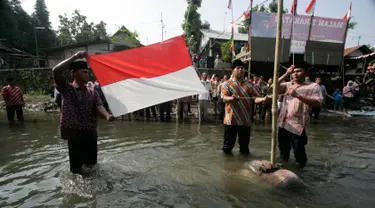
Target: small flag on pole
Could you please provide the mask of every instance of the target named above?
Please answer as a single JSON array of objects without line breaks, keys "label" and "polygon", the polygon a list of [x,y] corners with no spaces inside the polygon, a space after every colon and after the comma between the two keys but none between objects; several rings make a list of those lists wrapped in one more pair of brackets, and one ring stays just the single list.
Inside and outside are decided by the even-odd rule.
[{"label": "small flag on pole", "polygon": [[291,6],[291,11],[290,11],[292,15],[293,13],[294,17],[297,13],[296,10],[297,12],[297,0],[293,0],[292,7]]},{"label": "small flag on pole", "polygon": [[348,11],[344,17],[344,20],[349,20],[350,16],[351,16],[352,4],[353,3],[350,3],[350,7]]},{"label": "small flag on pole", "polygon": [[308,5],[305,11],[307,14],[314,14],[316,2],[316,0],[311,0],[310,4]]},{"label": "small flag on pole", "polygon": [[231,9],[232,5],[232,0],[229,0],[228,4],[227,8],[228,6],[228,9]]}]

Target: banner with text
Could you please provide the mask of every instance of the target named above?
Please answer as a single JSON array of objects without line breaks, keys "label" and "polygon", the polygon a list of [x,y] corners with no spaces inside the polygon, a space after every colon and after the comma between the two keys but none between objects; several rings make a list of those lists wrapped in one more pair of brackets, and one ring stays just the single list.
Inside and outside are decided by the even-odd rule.
[{"label": "banner with text", "polygon": [[[310,40],[315,41],[326,42],[339,43],[343,43],[346,27],[347,22],[342,19],[338,19],[326,18],[314,16],[312,22],[311,35]],[[295,16],[293,32],[293,36],[291,36],[292,18],[293,18],[292,14],[283,14],[282,38],[288,39],[292,39],[291,53],[304,53],[305,51],[306,42],[308,39],[309,30],[310,26],[311,16],[301,15]],[[251,36],[255,37],[276,38],[277,18],[277,14],[273,13],[253,12],[252,19]]]}]

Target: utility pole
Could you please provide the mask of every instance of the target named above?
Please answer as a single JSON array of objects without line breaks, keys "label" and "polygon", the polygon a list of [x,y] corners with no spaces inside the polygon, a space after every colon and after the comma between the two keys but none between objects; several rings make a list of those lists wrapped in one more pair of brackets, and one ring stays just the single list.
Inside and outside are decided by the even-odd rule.
[{"label": "utility pole", "polygon": [[162,42],[164,39],[164,29],[165,27],[162,16],[162,12],[161,15],[161,21],[160,19],[161,23],[162,37]]},{"label": "utility pole", "polygon": [[357,44],[359,47],[360,43],[361,36],[358,36],[358,44]]}]

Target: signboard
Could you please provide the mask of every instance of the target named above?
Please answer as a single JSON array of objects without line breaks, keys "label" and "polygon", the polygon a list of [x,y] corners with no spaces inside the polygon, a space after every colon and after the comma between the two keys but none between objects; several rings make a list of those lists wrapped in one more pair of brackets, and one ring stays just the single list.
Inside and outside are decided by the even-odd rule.
[{"label": "signboard", "polygon": [[[294,21],[293,35],[291,37],[291,30],[293,17],[292,14],[284,14],[283,17],[282,34],[282,38],[289,39],[293,40],[292,41],[290,53],[299,53],[301,54],[305,52],[306,42],[308,39],[309,30],[310,26],[311,16],[301,15],[295,16]],[[336,19],[319,17],[315,16],[312,21],[311,35],[310,40],[315,41],[324,42],[339,43],[343,43],[346,27],[347,22],[342,19]],[[276,38],[277,18],[277,13],[272,13],[254,12],[252,15],[252,22],[251,33],[252,37]]]}]

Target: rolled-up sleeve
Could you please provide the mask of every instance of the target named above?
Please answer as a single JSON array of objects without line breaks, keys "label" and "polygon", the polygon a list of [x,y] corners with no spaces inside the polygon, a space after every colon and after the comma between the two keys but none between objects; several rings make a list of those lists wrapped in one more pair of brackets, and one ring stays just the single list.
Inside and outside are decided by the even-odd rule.
[{"label": "rolled-up sleeve", "polygon": [[100,97],[98,92],[95,90],[93,90],[94,94],[94,101],[96,106],[100,106],[104,104],[103,103]]}]

